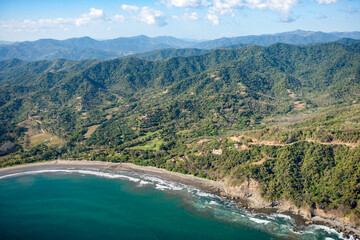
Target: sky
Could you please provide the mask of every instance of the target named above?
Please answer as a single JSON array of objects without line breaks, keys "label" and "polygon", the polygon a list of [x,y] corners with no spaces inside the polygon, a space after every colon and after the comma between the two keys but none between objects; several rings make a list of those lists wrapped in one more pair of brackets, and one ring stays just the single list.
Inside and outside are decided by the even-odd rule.
[{"label": "sky", "polygon": [[141,35],[146,35],[151,37],[160,36],[171,36],[179,38],[205,40],[228,37],[251,35],[269,34],[296,30],[319,31],[327,32],[340,31],[360,31],[360,0],[123,0],[4,0],[0,0],[0,41],[32,41],[44,38],[63,39],[87,36],[97,39],[109,39]]}]

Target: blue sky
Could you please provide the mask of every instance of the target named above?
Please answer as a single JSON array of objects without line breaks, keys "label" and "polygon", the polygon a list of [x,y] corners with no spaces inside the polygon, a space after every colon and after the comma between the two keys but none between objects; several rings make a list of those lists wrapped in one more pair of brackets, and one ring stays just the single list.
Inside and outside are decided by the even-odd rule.
[{"label": "blue sky", "polygon": [[0,40],[15,41],[36,40],[42,38],[64,39],[74,37],[89,36],[96,39],[107,39],[145,34],[152,37],[166,35],[180,38],[203,39],[211,39],[226,37],[284,32],[298,29],[329,32],[336,31],[360,31],[360,0],[146,0],[60,0],[0,0]]}]

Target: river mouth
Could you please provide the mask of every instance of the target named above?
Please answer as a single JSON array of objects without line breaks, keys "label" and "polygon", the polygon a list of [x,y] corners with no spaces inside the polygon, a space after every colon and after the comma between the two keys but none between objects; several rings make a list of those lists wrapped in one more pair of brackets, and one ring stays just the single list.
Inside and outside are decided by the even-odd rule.
[{"label": "river mouth", "polygon": [[[211,189],[201,189],[197,186],[178,182],[158,176],[152,174],[126,171],[115,171],[100,169],[93,167],[85,167],[73,166],[65,168],[63,166],[53,167],[48,166],[42,168],[37,166],[27,170],[8,174],[0,176],[0,184],[7,184],[16,188],[16,184],[36,182],[38,178],[43,179],[52,178],[59,179],[63,178],[70,179],[72,185],[81,184],[85,180],[97,181],[93,179],[106,180],[108,185],[120,184],[125,192],[129,192],[145,199],[153,194],[163,194],[170,202],[175,201],[176,209],[170,208],[175,212],[179,209],[183,209],[185,213],[198,218],[217,223],[219,228],[219,226],[231,229],[231,234],[227,237],[222,239],[231,239],[232,234],[248,234],[249,239],[255,239],[258,233],[264,239],[342,239],[342,234],[338,234],[335,230],[319,225],[299,226],[291,215],[287,214],[271,213],[252,213],[244,209],[238,208],[236,203],[230,200],[224,199],[212,192]],[[172,225],[176,230],[177,226],[176,220],[171,223],[167,222],[163,224]],[[102,194],[111,194],[111,190]],[[143,208],[152,208],[151,204]],[[194,232],[201,231],[195,227]],[[4,208],[0,213],[6,211]],[[151,214],[156,215],[156,211]],[[210,237],[205,234],[204,237]],[[137,207],[141,208],[141,204]],[[110,205],[114,203],[109,202]]]}]

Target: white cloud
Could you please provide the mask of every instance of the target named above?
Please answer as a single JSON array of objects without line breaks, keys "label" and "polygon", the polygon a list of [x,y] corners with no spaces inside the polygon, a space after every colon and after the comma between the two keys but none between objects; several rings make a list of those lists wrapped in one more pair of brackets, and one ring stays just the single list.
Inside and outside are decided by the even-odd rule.
[{"label": "white cloud", "polygon": [[[162,26],[166,25],[165,16],[161,11],[157,10],[147,7],[140,7],[129,5],[122,5],[122,9],[130,13],[130,17],[125,17],[124,15],[118,14],[111,18],[107,17],[102,9],[91,8],[88,13],[84,14],[80,17],[76,18],[56,18],[40,19],[34,20],[32,19],[18,20],[0,21],[0,29],[9,32],[32,32],[45,31],[51,29],[62,29],[66,30],[72,27],[79,27],[96,24],[106,23],[111,24],[120,23],[128,21],[139,21],[144,22],[147,24],[158,26]],[[194,15],[189,15],[188,18],[194,18]]]},{"label": "white cloud", "polygon": [[54,28],[61,28],[65,29],[69,26],[73,25],[74,23],[73,19],[69,19],[58,18],[54,19],[44,19],[34,20],[26,19],[22,21],[16,20],[4,21],[0,22],[0,29],[1,29],[12,32],[35,32],[43,30],[46,30]]},{"label": "white cloud", "polygon": [[213,9],[218,11],[227,10],[231,10],[233,8],[237,8],[244,7],[245,5],[245,3],[241,0],[214,0],[213,3]]},{"label": "white cloud", "polygon": [[219,24],[219,18],[218,16],[214,14],[208,13],[207,18],[207,19],[211,21],[214,26],[220,25]]},{"label": "white cloud", "polygon": [[318,0],[316,1],[320,4],[332,4],[338,2],[338,0]]},{"label": "white cloud", "polygon": [[165,22],[165,16],[161,11],[152,9],[153,8],[146,7],[142,7],[140,11],[139,10],[138,20],[146,23],[150,25],[163,26],[164,26],[168,23]]},{"label": "white cloud", "polygon": [[291,16],[292,14],[291,9],[295,6],[299,4],[299,0],[213,0],[213,6],[209,9],[213,12],[217,12],[222,15],[226,14],[230,14],[234,15],[234,11],[235,11],[241,8],[245,8],[263,10],[269,10],[274,11],[279,13],[282,21],[289,21],[292,19]]},{"label": "white cloud", "polygon": [[130,5],[122,5],[122,9],[128,12],[132,15],[131,20],[134,21],[138,21],[145,22],[146,24],[158,26],[164,26],[167,24],[165,20],[165,16],[163,12],[145,6],[140,8],[138,6]]},{"label": "white cloud", "polygon": [[[292,15],[292,8],[298,5],[300,0],[161,0],[167,7],[181,7],[185,8],[192,7],[192,8],[199,7],[208,7],[207,19],[217,19],[211,22],[217,23],[219,19],[219,15],[230,15],[234,17],[238,10],[242,8],[254,9],[261,10],[267,10],[276,12],[280,15],[280,19],[285,22],[289,22],[293,20]],[[339,1],[337,0],[318,0],[316,1],[330,2]],[[181,19],[181,16],[176,18]]]},{"label": "white cloud", "polygon": [[75,25],[78,26],[87,25],[96,23],[109,21],[109,20],[105,15],[103,10],[101,9],[99,9],[91,8],[89,13],[87,14],[83,14],[82,17],[74,19]]},{"label": "white cloud", "polygon": [[187,11],[186,13],[179,17],[180,16],[173,16],[174,19],[177,19],[183,21],[193,20],[194,21],[199,19],[198,13],[196,12],[190,11],[192,12]]},{"label": "white cloud", "polygon": [[36,20],[26,19],[22,21],[16,20],[4,21],[0,22],[0,28],[8,31],[17,32],[25,31],[28,32],[35,32],[44,30],[55,29],[66,29],[72,26],[76,26],[78,27],[91,24],[95,24],[99,23],[110,22],[110,19],[104,14],[103,10],[99,9],[91,8],[88,13],[84,14],[78,18],[64,18],[44,19],[40,19]]},{"label": "white cloud", "polygon": [[184,17],[185,20],[198,20],[199,16],[198,16],[197,12],[186,12],[183,17]]},{"label": "white cloud", "polygon": [[139,7],[134,5],[129,5],[123,4],[122,7],[123,10],[128,11],[133,11],[137,12],[139,9]]},{"label": "white cloud", "polygon": [[[13,32],[19,32],[23,31],[28,32],[34,32],[52,29],[67,29],[74,26],[78,27],[93,24],[112,22],[104,13],[102,9],[91,8],[88,13],[84,14],[78,18],[53,18],[33,20],[29,19],[22,20],[16,20],[4,21],[0,22],[0,29],[2,29]],[[115,18],[118,22],[120,20],[120,16],[115,16]]]},{"label": "white cloud", "polygon": [[126,18],[122,15],[120,14],[118,14],[114,16],[111,21],[114,22],[125,22]]},{"label": "white cloud", "polygon": [[35,32],[59,28],[66,29],[75,24],[73,19],[56,18],[54,19],[40,19],[36,20],[26,19],[22,21],[18,20],[2,21],[0,23],[0,29],[2,29],[11,32]]},{"label": "white cloud", "polygon": [[24,20],[24,23],[30,27],[32,26],[30,25],[37,25],[38,28],[51,28],[60,27],[65,28],[70,25],[73,24],[73,20],[72,19],[56,18],[54,19],[39,19],[38,21],[28,20]]},{"label": "white cloud", "polygon": [[163,0],[162,3],[169,7],[190,7],[194,8],[199,7],[205,7],[210,5],[210,3],[206,0]]}]

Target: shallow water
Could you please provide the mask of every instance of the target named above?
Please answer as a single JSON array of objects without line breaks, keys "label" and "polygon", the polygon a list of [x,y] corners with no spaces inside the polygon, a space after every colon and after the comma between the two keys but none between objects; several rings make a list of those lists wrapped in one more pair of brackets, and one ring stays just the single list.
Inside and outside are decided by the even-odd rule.
[{"label": "shallow water", "polygon": [[290,216],[282,214],[263,215],[250,213],[240,209],[231,201],[222,201],[219,197],[193,187],[152,176],[125,172],[111,173],[94,170],[66,169],[68,170],[42,170],[9,175],[0,177],[0,239],[190,239],[320,239],[340,239],[340,235],[327,227],[313,225],[306,228],[297,228]]}]

